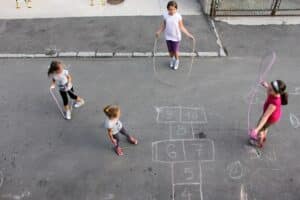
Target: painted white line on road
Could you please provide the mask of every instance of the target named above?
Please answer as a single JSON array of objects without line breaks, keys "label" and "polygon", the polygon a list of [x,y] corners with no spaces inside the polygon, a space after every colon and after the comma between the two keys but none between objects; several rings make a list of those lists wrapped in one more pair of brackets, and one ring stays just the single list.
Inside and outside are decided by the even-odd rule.
[{"label": "painted white line on road", "polygon": [[[71,58],[101,58],[122,57],[154,57],[152,56],[159,57],[168,57],[170,53],[166,52],[158,52],[153,55],[153,53],[151,52],[87,52],[81,51],[79,52],[71,51],[69,52],[60,52],[56,54],[52,55],[42,54],[43,53],[31,54],[24,54],[4,53],[0,54],[0,58],[53,58],[58,57],[62,58],[66,57]],[[186,52],[182,52],[179,54],[183,57],[217,57],[224,56],[219,54],[221,53],[217,52],[200,52],[194,53]]]},{"label": "painted white line on road", "polygon": [[257,17],[250,18],[252,17],[216,17],[215,20],[227,23],[231,25],[246,25],[250,26],[265,25],[295,25],[300,24],[300,17],[298,16],[279,16],[273,17],[275,16],[272,16],[268,17],[259,17],[259,21]]},{"label": "painted white line on road", "polygon": [[60,52],[58,55],[58,57],[76,57],[77,56],[77,52]]},{"label": "painted white line on road", "polygon": [[217,41],[216,41],[220,49],[219,50],[219,56],[226,56],[226,54],[221,40],[215,25],[214,20],[210,20],[211,22],[212,27],[214,31],[215,35],[217,39]]},{"label": "painted white line on road", "polygon": [[91,57],[95,57],[96,56],[96,52],[78,52],[78,55],[76,56],[81,57],[87,57],[87,58]]}]

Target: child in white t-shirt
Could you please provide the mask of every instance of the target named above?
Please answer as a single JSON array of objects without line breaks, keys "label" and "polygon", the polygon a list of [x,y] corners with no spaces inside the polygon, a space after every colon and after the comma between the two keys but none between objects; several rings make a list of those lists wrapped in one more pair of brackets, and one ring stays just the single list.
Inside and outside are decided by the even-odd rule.
[{"label": "child in white t-shirt", "polygon": [[69,70],[64,69],[64,66],[62,62],[58,61],[52,61],[48,70],[48,76],[53,79],[52,80],[51,84],[50,89],[54,89],[56,85],[58,86],[60,94],[62,98],[64,106],[65,114],[65,118],[69,120],[71,119],[71,110],[68,101],[68,95],[73,99],[76,101],[74,105],[75,108],[78,108],[84,104],[84,100],[80,97],[75,94],[74,91],[72,83],[72,78],[68,71]]},{"label": "child in white t-shirt", "polygon": [[114,105],[107,105],[103,110],[107,118],[105,119],[104,126],[107,130],[108,131],[108,135],[110,139],[114,146],[115,150],[115,151],[119,156],[123,155],[123,151],[119,145],[120,138],[119,140],[119,133],[120,133],[128,138],[127,139],[131,144],[135,144],[135,146],[138,142],[137,139],[136,139],[128,134],[126,130],[123,126],[122,122],[120,120],[121,112],[119,107]]},{"label": "child in white t-shirt", "polygon": [[159,37],[160,33],[164,31],[169,54],[171,58],[170,64],[170,68],[177,70],[179,65],[179,46],[181,39],[181,31],[183,32],[189,37],[194,40],[194,38],[192,34],[190,34],[183,24],[182,17],[177,11],[178,7],[177,3],[174,1],[169,1],[167,5],[167,10],[169,11],[162,16],[164,20],[161,24],[161,25],[159,29],[156,33],[156,37]]}]

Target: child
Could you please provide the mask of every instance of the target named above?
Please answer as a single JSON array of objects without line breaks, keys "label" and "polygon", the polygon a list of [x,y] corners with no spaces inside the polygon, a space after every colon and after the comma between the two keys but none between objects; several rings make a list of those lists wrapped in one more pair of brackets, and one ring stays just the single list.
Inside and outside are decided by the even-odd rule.
[{"label": "child", "polygon": [[68,71],[64,69],[64,66],[62,62],[58,61],[52,61],[49,68],[48,73],[48,77],[52,77],[52,82],[50,88],[50,89],[54,89],[55,88],[55,84],[57,84],[61,96],[63,101],[65,113],[65,118],[69,120],[71,119],[71,112],[70,107],[68,101],[68,95],[77,102],[74,105],[75,109],[80,107],[84,104],[84,100],[75,94],[74,95],[74,91],[72,83],[72,78]]},{"label": "child", "polygon": [[167,8],[168,12],[163,15],[164,20],[161,24],[160,28],[159,29],[156,33],[156,37],[159,37],[160,34],[163,30],[165,33],[165,37],[170,57],[171,57],[170,66],[171,69],[177,70],[179,66],[179,44],[181,40],[181,31],[183,32],[189,37],[194,40],[194,38],[192,34],[190,34],[183,24],[182,17],[179,13],[177,13],[178,6],[176,2],[174,1],[169,1],[167,5]]},{"label": "child", "polygon": [[119,144],[120,140],[119,137],[119,133],[120,133],[128,138],[127,139],[131,144],[135,144],[135,146],[138,142],[137,139],[136,139],[128,134],[126,130],[123,126],[121,121],[120,120],[120,116],[121,114],[119,106],[109,105],[105,107],[103,111],[107,117],[105,120],[104,125],[108,132],[108,134],[109,138],[114,146],[115,150],[115,151],[119,156],[123,155],[122,149],[120,148]]},{"label": "child", "polygon": [[267,88],[267,94],[268,96],[264,104],[263,111],[263,113],[258,123],[257,127],[250,132],[250,141],[249,139],[250,144],[257,146],[261,148],[262,148],[265,141],[266,141],[266,137],[268,130],[268,128],[276,123],[280,120],[281,116],[281,109],[282,105],[287,105],[288,103],[288,95],[286,91],[286,85],[283,81],[279,80],[275,80],[277,81],[272,81],[269,85],[268,83],[264,81],[261,83],[263,87]]}]

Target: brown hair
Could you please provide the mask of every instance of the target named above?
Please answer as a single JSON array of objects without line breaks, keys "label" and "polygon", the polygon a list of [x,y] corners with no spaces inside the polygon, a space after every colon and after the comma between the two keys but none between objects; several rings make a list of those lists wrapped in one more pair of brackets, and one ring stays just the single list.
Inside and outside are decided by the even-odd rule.
[{"label": "brown hair", "polygon": [[288,93],[286,91],[287,86],[286,85],[282,80],[276,80],[278,84],[279,89],[279,93],[281,97],[281,101],[282,105],[287,105],[288,103]]},{"label": "brown hair", "polygon": [[55,60],[53,61],[52,61],[48,70],[48,74],[47,72],[48,76],[49,76],[59,69],[59,65],[63,64],[62,63],[61,61]]},{"label": "brown hair", "polygon": [[174,8],[178,9],[178,5],[176,1],[169,1],[167,5],[167,9],[169,9],[169,7],[176,7]]},{"label": "brown hair", "polygon": [[115,118],[117,117],[119,112],[120,112],[120,107],[116,105],[106,105],[108,106],[104,107],[103,111],[108,118],[113,119],[111,118]]}]

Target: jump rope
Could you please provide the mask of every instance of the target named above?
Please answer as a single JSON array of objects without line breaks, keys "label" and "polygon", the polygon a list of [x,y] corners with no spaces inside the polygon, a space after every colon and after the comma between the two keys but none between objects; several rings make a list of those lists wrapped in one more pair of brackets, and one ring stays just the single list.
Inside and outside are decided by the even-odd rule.
[{"label": "jump rope", "polygon": [[265,80],[267,74],[271,69],[276,59],[276,54],[273,50],[270,54],[270,52],[265,56],[263,58],[260,65],[260,69],[261,68],[265,67],[262,65],[264,65],[263,61],[270,56],[270,59],[264,70],[260,70],[260,72],[258,78],[255,82],[255,84],[252,88],[250,92],[250,99],[248,107],[248,133],[250,136],[252,126],[250,118],[252,112],[252,108],[253,102],[260,86],[260,83],[264,80]]},{"label": "jump rope", "polygon": [[[53,88],[50,88],[50,93],[58,108],[58,109],[63,116],[64,118],[65,116],[63,109],[60,104],[55,94],[54,93],[55,88],[51,89]],[[70,104],[70,110],[72,111],[74,101],[71,99]],[[73,94],[74,96],[75,94],[70,90],[66,91],[69,92]]]},{"label": "jump rope", "polygon": [[158,49],[157,44],[159,40],[158,36],[157,38],[156,36],[155,39],[153,47],[153,61],[152,59],[154,75],[158,80],[160,82],[167,85],[173,87],[179,85],[179,84],[182,85],[182,82],[188,80],[190,77],[192,70],[194,61],[194,57],[196,56],[195,48],[196,46],[196,42],[194,38],[192,40],[192,48],[190,62],[188,72],[183,81],[177,81],[177,84],[173,84],[165,80],[161,79],[161,78],[157,72],[157,66],[156,57],[157,51]]}]

